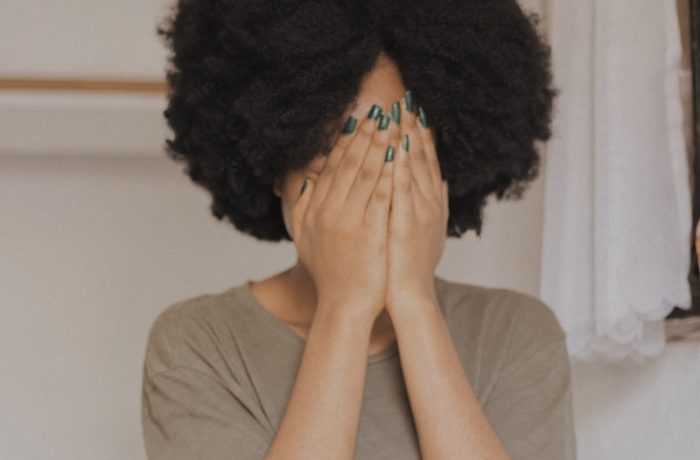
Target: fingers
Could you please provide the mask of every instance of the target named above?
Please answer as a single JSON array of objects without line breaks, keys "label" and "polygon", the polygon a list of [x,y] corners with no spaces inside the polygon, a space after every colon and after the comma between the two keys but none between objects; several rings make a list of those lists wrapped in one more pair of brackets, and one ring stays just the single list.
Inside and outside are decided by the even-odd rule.
[{"label": "fingers", "polygon": [[442,187],[442,201],[443,223],[444,223],[443,227],[445,231],[449,220],[449,194],[448,183],[445,179],[441,181]]},{"label": "fingers", "polygon": [[[382,122],[381,108],[375,104],[370,111],[355,139],[351,141],[334,170],[327,196],[323,203],[324,207],[335,212],[343,209],[344,213],[343,218],[348,218],[353,216],[346,214],[348,210],[343,208],[355,181],[359,180],[365,183],[370,181],[373,187],[379,174],[378,170],[370,170],[364,163],[366,155],[374,151],[377,143],[384,142],[388,139],[388,124]],[[353,201],[359,197],[352,196]],[[365,198],[364,203],[368,202]]]},{"label": "fingers", "polygon": [[441,191],[441,183],[442,179],[441,175],[439,162],[436,150],[435,141],[432,128],[422,107],[418,107],[419,119],[419,132],[421,136],[424,154],[427,162],[436,196],[440,197]]},{"label": "fingers", "polygon": [[399,147],[400,135],[400,127],[396,124],[400,122],[400,101],[392,103],[391,120],[389,129],[390,133],[389,142],[383,155],[381,149],[378,149],[377,156],[384,156],[383,164],[381,168],[381,174],[375,187],[371,194],[366,213],[367,222],[378,225],[377,231],[382,231],[386,232],[389,224],[390,213],[389,210],[392,204],[393,186],[393,173],[396,156]]},{"label": "fingers", "polygon": [[[430,144],[432,139],[425,134],[427,130],[419,119],[419,111],[423,110],[414,104],[410,112],[405,96],[402,101],[402,107],[405,112],[404,121],[402,125],[402,136],[407,135],[409,140],[409,161],[411,169],[411,175],[415,183],[413,194],[418,201],[424,202],[429,206],[439,206],[441,191],[439,168],[435,154],[435,150]],[[411,99],[410,91],[406,91],[407,96]],[[437,182],[435,179],[437,172]]]},{"label": "fingers", "polygon": [[[310,209],[314,210],[319,209],[327,204],[336,205],[338,201],[333,196],[333,190],[337,190],[338,185],[338,169],[344,161],[343,169],[347,169],[348,165],[348,160],[343,160],[347,156],[353,156],[349,161],[351,165],[358,162],[358,153],[364,153],[376,128],[376,120],[366,117],[359,121],[359,126],[355,126],[354,130],[348,134],[341,134],[324,164],[316,182],[316,192],[309,203]],[[341,189],[346,185],[340,184]]]},{"label": "fingers", "polygon": [[[390,232],[395,235],[399,235],[402,230],[409,228],[415,213],[414,196],[416,186],[412,176],[411,166],[409,162],[411,153],[415,147],[411,145],[409,132],[411,125],[415,125],[415,115],[411,116],[411,112],[402,109],[401,121],[401,144],[394,159],[392,188]],[[404,98],[402,108],[406,108]]]},{"label": "fingers", "polygon": [[[384,166],[388,159],[393,160],[397,147],[400,130],[395,120],[385,114],[378,118],[378,128],[373,135],[362,164],[356,175],[346,198],[346,208],[348,213],[355,216],[361,215],[365,213],[370,202],[376,198],[374,194],[384,192],[375,190],[382,175],[387,176],[388,172]],[[388,205],[388,196],[386,201]]]},{"label": "fingers", "polygon": [[307,209],[311,198],[314,194],[313,193],[315,186],[314,181],[305,178],[302,187],[300,194],[292,209],[292,239],[295,241],[301,241],[302,226],[301,224],[305,213]]},{"label": "fingers", "polygon": [[[308,191],[304,200],[300,199],[299,208],[308,208],[307,213],[314,214],[323,207],[334,218],[353,219],[352,222],[364,222],[361,218],[365,213],[369,219],[376,212],[389,217],[388,208],[403,216],[436,217],[436,209],[446,220],[448,207],[447,183],[442,180],[433,134],[423,109],[413,102],[409,90],[406,96],[392,106],[391,117],[381,114],[381,108],[377,105],[352,129],[341,134],[325,162],[318,178]],[[392,164],[386,165],[387,156],[393,156]],[[410,110],[407,99],[411,99]]]},{"label": "fingers", "polygon": [[[381,173],[376,185],[372,191],[370,198],[365,211],[365,223],[369,225],[377,225],[377,231],[387,232],[389,217],[389,209],[391,205],[392,199],[393,180],[392,180],[396,154],[396,146],[392,144],[393,151],[383,155],[385,157],[380,168]],[[399,132],[398,126],[395,132]]]}]

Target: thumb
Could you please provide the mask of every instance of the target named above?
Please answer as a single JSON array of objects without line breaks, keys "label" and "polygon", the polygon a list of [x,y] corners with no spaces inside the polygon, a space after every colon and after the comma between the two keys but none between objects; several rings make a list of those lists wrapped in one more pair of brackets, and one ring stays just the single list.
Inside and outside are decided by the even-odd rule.
[{"label": "thumb", "polygon": [[293,239],[298,241],[301,235],[301,231],[303,219],[310,200],[315,187],[313,181],[305,177],[300,189],[300,193],[293,207],[292,214],[292,223]]}]

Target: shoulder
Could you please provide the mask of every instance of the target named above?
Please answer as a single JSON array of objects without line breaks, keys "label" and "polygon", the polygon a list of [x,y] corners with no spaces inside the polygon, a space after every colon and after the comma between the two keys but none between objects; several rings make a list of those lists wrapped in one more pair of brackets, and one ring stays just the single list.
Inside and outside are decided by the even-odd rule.
[{"label": "shoulder", "polygon": [[566,334],[553,310],[544,302],[535,296],[508,288],[493,287],[449,281],[443,279],[438,281],[437,287],[446,321],[456,344],[468,365],[481,369],[483,378],[496,379],[517,370],[519,366],[539,354],[548,352],[560,355],[566,355]]},{"label": "shoulder", "polygon": [[558,318],[552,309],[544,302],[538,298],[522,292],[500,288],[498,295],[503,296],[504,302],[500,308],[510,316],[501,320],[508,325],[508,329],[502,342],[503,354],[497,379],[502,380],[526,373],[532,373],[541,375],[545,372],[552,372],[568,381],[568,371],[569,361],[565,333]]},{"label": "shoulder", "polygon": [[532,340],[537,340],[542,343],[565,338],[565,333],[557,316],[547,304],[538,298],[526,293],[507,288],[493,287],[459,282],[438,278],[438,290],[445,316],[452,320],[479,324],[481,328],[490,330],[501,335],[505,332],[509,337],[502,338],[521,345]]},{"label": "shoulder", "polygon": [[157,314],[150,326],[146,346],[144,367],[147,374],[152,374],[179,366],[192,366],[191,353],[204,352],[199,356],[212,356],[206,354],[206,350],[216,349],[217,338],[221,335],[220,330],[230,319],[232,307],[236,304],[232,297],[236,292],[235,288],[230,288],[223,291],[192,296],[168,305]]},{"label": "shoulder", "polygon": [[444,297],[446,318],[483,411],[502,442],[514,458],[575,459],[576,448],[570,366],[565,333],[555,313],[545,302],[534,296],[511,289],[448,282],[441,283]]}]

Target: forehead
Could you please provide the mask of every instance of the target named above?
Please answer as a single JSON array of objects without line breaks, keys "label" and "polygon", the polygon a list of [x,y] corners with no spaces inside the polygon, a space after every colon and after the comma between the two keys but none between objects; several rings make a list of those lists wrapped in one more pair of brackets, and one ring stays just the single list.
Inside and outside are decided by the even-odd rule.
[{"label": "forehead", "polygon": [[394,61],[384,53],[381,52],[373,68],[364,76],[355,102],[350,106],[346,112],[346,117],[352,115],[358,118],[366,116],[373,103],[379,105],[382,109],[384,113],[389,113],[393,102],[401,99],[404,95],[407,89],[404,84],[399,70]]},{"label": "forehead", "polygon": [[[364,76],[355,101],[350,105],[344,114],[343,120],[352,115],[359,120],[366,116],[373,104],[379,105],[385,113],[390,113],[392,103],[403,97],[407,89],[404,84],[399,70],[394,61],[384,53],[380,53],[374,67]],[[317,171],[321,170],[327,158],[325,155],[318,155],[307,165],[306,170]]]}]

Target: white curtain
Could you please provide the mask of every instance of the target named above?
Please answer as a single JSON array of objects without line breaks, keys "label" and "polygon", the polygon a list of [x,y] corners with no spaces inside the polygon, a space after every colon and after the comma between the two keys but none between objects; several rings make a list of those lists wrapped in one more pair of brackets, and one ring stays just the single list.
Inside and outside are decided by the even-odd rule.
[{"label": "white curtain", "polygon": [[627,357],[639,362],[661,353],[665,346],[664,319],[676,304],[688,310],[691,298],[686,277],[690,264],[691,192],[688,158],[687,112],[681,98],[690,98],[688,73],[681,70],[681,41],[675,0],[552,0],[546,5],[555,84],[562,92],[555,102],[552,138],[548,144],[546,156],[541,298],[554,310],[567,333],[568,347],[573,359],[583,361],[616,361]]}]

